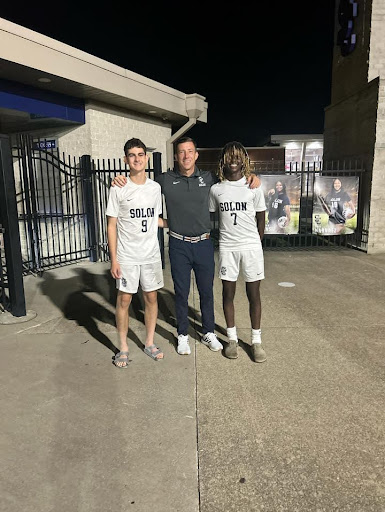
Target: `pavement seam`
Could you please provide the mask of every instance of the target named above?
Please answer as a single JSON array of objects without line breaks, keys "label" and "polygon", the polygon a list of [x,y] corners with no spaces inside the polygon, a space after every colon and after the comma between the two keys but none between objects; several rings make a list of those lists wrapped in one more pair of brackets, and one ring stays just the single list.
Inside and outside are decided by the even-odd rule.
[{"label": "pavement seam", "polygon": [[[200,470],[199,447],[199,443],[198,404],[198,386],[197,363],[197,344],[195,340],[194,347],[194,360],[195,382],[195,408],[196,430],[196,450],[197,472],[197,480],[198,502],[198,511],[201,512],[201,504],[200,481]],[[195,310],[195,306],[197,297],[197,291],[195,279],[193,279],[192,295],[194,308]],[[194,315],[193,323],[196,340],[199,336],[197,331],[197,327],[196,316]]]}]

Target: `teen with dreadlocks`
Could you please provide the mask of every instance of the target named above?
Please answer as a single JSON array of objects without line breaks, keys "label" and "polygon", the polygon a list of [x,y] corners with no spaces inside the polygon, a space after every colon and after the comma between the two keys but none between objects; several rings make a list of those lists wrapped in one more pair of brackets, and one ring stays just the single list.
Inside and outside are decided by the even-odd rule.
[{"label": "teen with dreadlocks", "polygon": [[249,303],[249,311],[251,323],[251,337],[252,357],[255,362],[265,362],[266,354],[262,346],[260,325],[261,319],[260,281],[264,278],[264,259],[261,241],[264,235],[266,206],[263,192],[261,188],[250,189],[247,185],[247,179],[250,175],[250,164],[247,152],[243,145],[235,141],[226,144],[222,150],[218,168],[219,183],[212,186],[210,193],[210,212],[219,211],[219,276],[222,281],[223,293],[223,309],[227,327],[228,343],[224,351],[226,357],[233,359],[238,358],[238,341],[235,320],[234,300],[237,280],[241,269],[246,285],[246,291]]}]

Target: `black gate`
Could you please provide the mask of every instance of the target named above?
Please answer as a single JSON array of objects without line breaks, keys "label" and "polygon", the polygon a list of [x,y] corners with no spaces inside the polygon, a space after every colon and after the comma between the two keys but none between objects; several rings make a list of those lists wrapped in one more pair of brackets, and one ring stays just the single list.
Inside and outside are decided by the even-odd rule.
[{"label": "black gate", "polygon": [[[76,158],[60,154],[57,149],[47,149],[47,142],[27,135],[18,135],[12,149],[22,256],[24,271],[40,272],[45,269],[63,265],[87,258],[92,261],[109,260],[107,243],[105,210],[111,181],[116,174],[128,175],[128,167],[120,160],[94,160],[88,155]],[[161,164],[160,153],[153,153],[153,169],[148,169],[149,176],[153,178],[156,174],[161,172]],[[159,235],[163,259],[163,236]]]},{"label": "black gate", "polygon": [[90,245],[85,208],[84,170],[82,166],[82,160],[64,156],[60,158],[58,150],[45,148],[46,144],[27,135],[19,135],[12,149],[14,165],[19,225],[24,271],[39,272],[46,268],[58,266],[88,257],[90,253]]}]

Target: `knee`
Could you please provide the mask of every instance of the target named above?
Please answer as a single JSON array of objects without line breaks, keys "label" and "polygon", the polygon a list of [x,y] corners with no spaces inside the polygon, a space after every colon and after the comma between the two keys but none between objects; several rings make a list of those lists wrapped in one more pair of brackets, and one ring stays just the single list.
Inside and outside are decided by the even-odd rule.
[{"label": "knee", "polygon": [[147,292],[143,294],[146,305],[152,306],[157,304],[157,292],[155,291],[151,292]]},{"label": "knee", "polygon": [[261,305],[260,301],[250,301],[249,305],[252,310],[258,310],[261,306]]},{"label": "knee", "polygon": [[224,304],[229,304],[233,303],[234,298],[234,294],[224,293],[222,295],[222,299]]},{"label": "knee", "polygon": [[257,294],[253,294],[253,295],[249,297],[249,303],[252,308],[256,308],[260,307],[261,303],[260,297],[259,293]]},{"label": "knee", "polygon": [[117,307],[124,309],[128,309],[131,303],[132,297],[132,295],[127,293],[121,293],[123,294],[119,294],[117,298]]}]

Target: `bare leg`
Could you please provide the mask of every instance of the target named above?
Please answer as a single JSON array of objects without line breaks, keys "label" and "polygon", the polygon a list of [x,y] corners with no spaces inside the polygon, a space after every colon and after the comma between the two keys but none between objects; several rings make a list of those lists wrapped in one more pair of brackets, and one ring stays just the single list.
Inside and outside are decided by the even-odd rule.
[{"label": "bare leg", "polygon": [[[150,346],[154,344],[154,337],[156,324],[158,313],[157,290],[149,292],[144,292],[143,290],[143,294],[145,305],[145,313],[144,315],[145,319],[146,333],[146,337],[145,346]],[[156,356],[158,360],[163,358],[163,353],[161,353]],[[155,346],[153,352],[157,350]]]},{"label": "bare leg", "polygon": [[260,288],[260,281],[256,281],[252,282],[246,282],[246,291],[249,303],[249,311],[252,329],[260,329],[261,319],[261,311]]},{"label": "bare leg", "polygon": [[222,290],[223,310],[226,322],[227,327],[230,328],[235,326],[235,319],[234,300],[236,289],[236,281],[230,281],[222,280]]},{"label": "bare leg", "polygon": [[235,321],[235,317],[234,300],[236,289],[236,281],[230,281],[222,280],[222,289],[223,309],[226,322],[227,329],[228,343],[224,350],[224,354],[227,358],[232,359],[238,359],[238,341],[236,332]]},{"label": "bare leg", "polygon": [[253,360],[258,363],[263,363],[266,359],[266,353],[262,346],[260,326],[261,322],[261,311],[260,288],[260,281],[246,283],[246,291],[249,302],[249,310],[252,327],[251,352]]},{"label": "bare leg", "polygon": [[[127,335],[129,324],[129,317],[128,313],[129,307],[131,303],[132,298],[132,294],[126,293],[119,290],[117,295],[116,312],[116,323],[119,340],[120,347],[120,351],[128,351],[127,339]],[[115,364],[118,366],[126,366],[128,362],[119,361]],[[128,359],[127,355],[120,356],[124,359]]]}]

